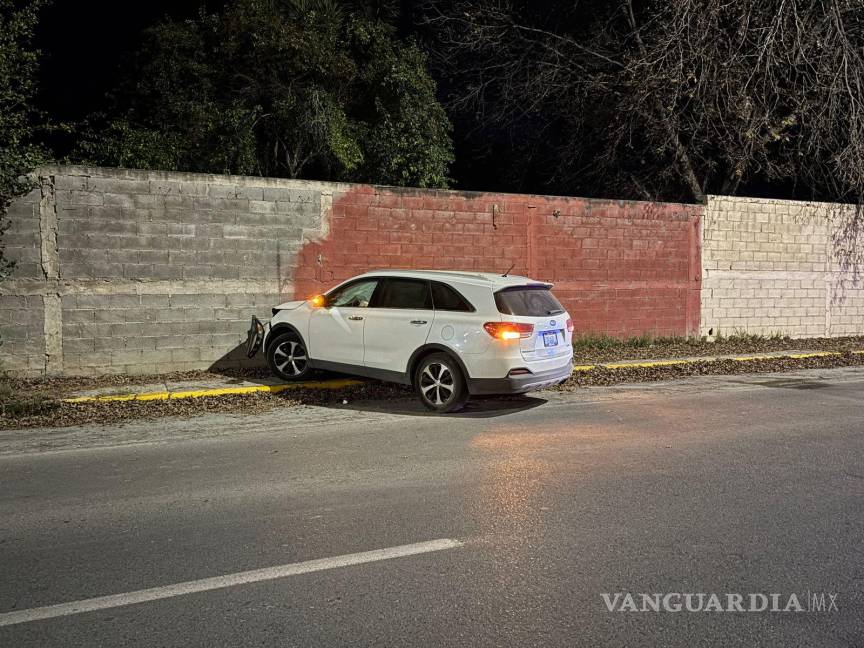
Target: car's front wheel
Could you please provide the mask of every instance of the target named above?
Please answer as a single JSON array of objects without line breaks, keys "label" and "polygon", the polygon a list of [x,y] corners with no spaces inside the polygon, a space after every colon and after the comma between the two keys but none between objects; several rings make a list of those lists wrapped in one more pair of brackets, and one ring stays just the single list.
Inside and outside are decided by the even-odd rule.
[{"label": "car's front wheel", "polygon": [[266,358],[271,371],[278,377],[287,381],[296,381],[308,378],[311,372],[306,348],[299,336],[293,333],[283,333],[270,343],[267,348]]},{"label": "car's front wheel", "polygon": [[468,393],[465,378],[458,365],[449,355],[442,353],[436,353],[423,358],[416,368],[414,384],[419,397],[424,406],[433,411],[444,413],[458,411],[464,406],[468,398]]}]

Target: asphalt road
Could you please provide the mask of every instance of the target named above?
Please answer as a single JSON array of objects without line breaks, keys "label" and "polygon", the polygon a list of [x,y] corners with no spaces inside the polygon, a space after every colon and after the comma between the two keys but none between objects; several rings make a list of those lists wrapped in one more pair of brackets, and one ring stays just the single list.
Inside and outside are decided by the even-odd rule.
[{"label": "asphalt road", "polygon": [[[53,646],[770,646],[862,646],[864,635],[864,370],[848,369],[586,390],[576,394],[478,403],[459,417],[424,416],[410,403],[397,403],[395,415],[374,404],[350,403],[339,409],[284,408],[263,415],[167,420],[111,428],[0,432],[0,647]],[[805,597],[807,591],[835,593],[837,609],[823,612],[608,612],[602,593],[775,593]],[[101,610],[73,614],[74,606],[60,608],[62,616],[5,625],[38,608],[177,584],[181,587],[158,590],[153,601],[114,606],[129,599],[110,599]],[[283,569],[249,576],[250,582],[196,581],[274,567]],[[399,557],[400,547],[438,540],[434,551]],[[364,552],[395,547],[396,557]],[[295,564],[324,558],[338,560],[299,567]]]}]

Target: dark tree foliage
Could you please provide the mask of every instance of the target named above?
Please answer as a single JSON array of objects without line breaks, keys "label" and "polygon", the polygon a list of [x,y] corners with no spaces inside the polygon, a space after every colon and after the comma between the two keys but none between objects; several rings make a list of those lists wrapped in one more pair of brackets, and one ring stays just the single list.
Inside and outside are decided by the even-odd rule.
[{"label": "dark tree foliage", "polygon": [[864,5],[858,0],[586,0],[572,3],[518,0],[424,1],[418,20],[429,36],[435,70],[447,92],[447,103],[458,132],[466,134],[473,154],[484,156],[501,171],[503,183],[518,189],[542,187],[562,193],[702,201],[707,193],[741,193],[859,201],[864,190]]},{"label": "dark tree foliage", "polygon": [[35,142],[39,116],[34,107],[35,81],[39,53],[30,46],[42,1],[37,0],[23,4],[7,0],[0,0],[0,281],[9,275],[14,264],[4,257],[2,235],[8,227],[4,217],[13,199],[29,191],[34,184],[28,175],[42,159],[42,150]]},{"label": "dark tree foliage", "polygon": [[125,81],[112,93],[110,109],[94,117],[72,158],[103,165],[357,181],[426,187],[446,187],[452,156],[451,125],[435,95],[437,87],[426,69],[426,57],[414,43],[398,39],[390,19],[393,15],[392,2],[352,4],[320,0],[240,0],[226,4],[222,13],[201,13],[196,20],[180,21],[167,20],[145,31],[143,44],[125,74]]}]

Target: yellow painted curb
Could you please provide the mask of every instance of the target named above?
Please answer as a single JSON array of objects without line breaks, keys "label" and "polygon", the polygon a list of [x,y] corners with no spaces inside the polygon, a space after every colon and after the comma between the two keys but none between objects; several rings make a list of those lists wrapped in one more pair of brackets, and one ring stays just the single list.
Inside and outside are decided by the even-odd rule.
[{"label": "yellow painted curb", "polygon": [[[744,362],[760,360],[785,359],[802,359],[814,357],[821,357],[842,356],[842,352],[827,351],[823,352],[801,353],[777,355],[760,355],[733,357],[722,357],[710,356],[689,358],[626,363],[604,363],[593,365],[578,365],[573,368],[573,372],[586,372],[598,368],[611,369],[646,368],[681,365],[728,360],[736,362]],[[864,350],[850,352],[857,355],[864,355]]]},{"label": "yellow painted curb", "polygon": [[[304,388],[315,389],[334,389],[363,384],[363,381],[354,379],[340,379],[336,380],[302,382],[273,385],[257,385],[241,387],[232,387],[179,391],[172,392],[166,391],[136,394],[132,393],[112,395],[79,397],[62,399],[68,403],[111,402],[138,401],[173,400],[230,395],[242,395],[254,393],[269,393],[273,394],[288,390]],[[778,359],[800,359],[818,357],[841,356],[842,352],[819,352],[777,355],[762,355],[721,358],[710,356],[696,358],[663,360],[627,363],[614,363],[579,365],[573,367],[573,372],[589,372],[598,368],[610,369],[647,368],[729,360],[737,362]],[[864,355],[864,350],[857,350],[850,353],[857,355]]]},{"label": "yellow painted curb", "polygon": [[796,359],[800,359],[814,357],[822,357],[841,356],[843,352],[814,352],[812,353],[791,354],[785,357]]},{"label": "yellow painted curb", "polygon": [[737,362],[744,362],[758,360],[785,359],[801,359],[815,357],[822,357],[839,356],[843,354],[840,352],[815,352],[811,353],[790,354],[780,355],[764,355],[730,358],[730,359]]},{"label": "yellow painted curb", "polygon": [[[622,363],[600,364],[601,367],[610,369],[627,368],[648,368],[662,366],[667,366],[680,365],[704,361],[704,359],[695,360],[691,359],[672,359],[668,360],[663,360],[627,363]],[[708,360],[712,360],[716,358],[708,358]]]},{"label": "yellow painted curb", "polygon": [[240,387],[230,387],[170,392],[166,391],[135,394],[125,394],[81,397],[62,399],[68,403],[107,402],[138,401],[169,400],[231,395],[243,395],[253,393],[277,393],[288,390],[301,388],[318,389],[336,389],[356,385],[363,384],[363,381],[352,379],[341,379],[328,381],[318,381],[272,385],[259,385]]}]

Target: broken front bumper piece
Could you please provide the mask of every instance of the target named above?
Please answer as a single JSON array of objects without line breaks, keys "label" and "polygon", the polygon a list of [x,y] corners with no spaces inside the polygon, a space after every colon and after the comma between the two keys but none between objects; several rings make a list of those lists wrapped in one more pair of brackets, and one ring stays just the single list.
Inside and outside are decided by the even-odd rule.
[{"label": "broken front bumper piece", "polygon": [[247,333],[246,350],[246,354],[248,358],[252,358],[261,348],[265,335],[265,326],[254,314],[251,319],[250,327]]}]

